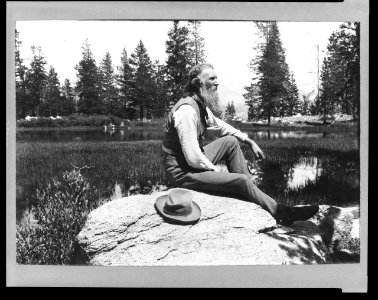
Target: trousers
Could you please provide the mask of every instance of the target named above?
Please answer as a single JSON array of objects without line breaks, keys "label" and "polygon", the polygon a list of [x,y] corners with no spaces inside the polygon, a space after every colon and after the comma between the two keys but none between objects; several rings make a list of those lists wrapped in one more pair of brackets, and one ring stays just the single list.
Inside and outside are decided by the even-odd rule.
[{"label": "trousers", "polygon": [[239,195],[245,200],[250,201],[259,205],[273,216],[275,216],[277,209],[277,202],[259,189],[254,183],[246,161],[237,139],[232,136],[224,136],[210,143],[204,147],[204,154],[214,165],[221,161],[225,162],[229,173],[201,170],[193,168],[189,166],[183,154],[174,154],[164,153],[163,158],[163,162],[167,178],[173,186],[206,192],[218,192]]}]

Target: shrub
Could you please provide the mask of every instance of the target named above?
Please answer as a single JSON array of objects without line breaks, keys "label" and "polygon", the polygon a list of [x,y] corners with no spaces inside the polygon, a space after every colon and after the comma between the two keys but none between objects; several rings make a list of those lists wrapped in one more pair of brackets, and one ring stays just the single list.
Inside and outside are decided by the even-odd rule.
[{"label": "shrub", "polygon": [[147,122],[143,122],[142,120],[134,120],[130,123],[134,126],[137,127],[162,127],[165,123],[165,118],[160,118],[162,119],[157,119],[147,120]]},{"label": "shrub", "polygon": [[94,190],[80,172],[80,169],[75,169],[70,172],[64,172],[61,180],[54,178],[43,190],[37,190],[35,196],[36,204],[29,212],[25,214],[22,221],[18,224],[16,229],[17,255],[17,263],[24,264],[69,264],[74,248],[74,244],[75,238],[84,224],[88,213],[99,205],[100,205],[102,200],[94,200],[98,191]]},{"label": "shrub", "polygon": [[23,119],[17,120],[17,127],[56,127],[79,126],[101,126],[112,123],[118,126],[123,122],[127,125],[131,125],[129,120],[120,118],[116,116],[98,115],[88,115],[75,113],[68,116],[62,117],[59,119],[52,119],[48,117],[40,117],[36,119],[27,120]]}]

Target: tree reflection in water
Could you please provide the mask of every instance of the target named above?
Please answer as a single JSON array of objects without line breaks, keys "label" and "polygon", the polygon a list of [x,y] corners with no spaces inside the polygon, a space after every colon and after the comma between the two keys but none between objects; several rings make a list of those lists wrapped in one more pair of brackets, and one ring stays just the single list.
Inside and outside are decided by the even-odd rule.
[{"label": "tree reflection in water", "polygon": [[262,190],[280,202],[293,205],[316,203],[320,204],[325,203],[333,205],[344,206],[359,204],[359,174],[358,161],[345,157],[333,157],[301,156],[282,159],[268,156],[265,160],[259,162],[251,161],[248,163],[255,182]]}]

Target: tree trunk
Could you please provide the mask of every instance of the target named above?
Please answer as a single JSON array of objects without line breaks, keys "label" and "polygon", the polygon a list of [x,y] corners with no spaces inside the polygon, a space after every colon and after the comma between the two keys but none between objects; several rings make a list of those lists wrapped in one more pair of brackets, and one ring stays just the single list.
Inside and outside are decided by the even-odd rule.
[{"label": "tree trunk", "polygon": [[140,120],[143,120],[144,116],[145,101],[144,98],[140,106]]}]

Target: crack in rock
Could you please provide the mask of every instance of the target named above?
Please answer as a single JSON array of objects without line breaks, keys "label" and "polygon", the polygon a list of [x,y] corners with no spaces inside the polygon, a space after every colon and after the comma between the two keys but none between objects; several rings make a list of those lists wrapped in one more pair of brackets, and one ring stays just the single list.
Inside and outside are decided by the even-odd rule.
[{"label": "crack in rock", "polygon": [[154,241],[152,241],[149,243],[156,244],[163,241],[168,241],[171,239],[164,239],[168,236],[173,232],[178,230],[177,229],[177,228],[174,229],[169,232],[165,234],[160,238]]},{"label": "crack in rock", "polygon": [[122,249],[123,250],[127,250],[128,249],[136,246],[136,244],[132,244]]},{"label": "crack in rock", "polygon": [[266,227],[258,230],[258,233],[266,233],[272,231],[277,228],[279,227],[275,226],[269,226],[271,227]]},{"label": "crack in rock", "polygon": [[[130,223],[126,224],[126,226],[122,226],[118,228],[113,228],[108,230],[95,233],[94,232],[94,236],[100,236],[99,238],[94,240],[89,244],[87,244],[87,247],[89,247],[98,241],[104,239],[103,237],[104,235],[108,235],[111,233],[120,234],[124,234],[128,229],[129,228],[137,223],[143,218],[150,214],[145,214],[139,217],[134,221]],[[121,238],[117,240],[115,244],[111,245],[105,246],[102,248],[96,249],[95,251],[91,251],[91,255],[97,252],[103,251],[108,252],[112,250],[117,247],[117,245],[126,241],[138,238],[138,236],[134,236],[136,237],[129,237],[125,239]]]},{"label": "crack in rock", "polygon": [[226,213],[224,212],[216,215],[207,217],[202,219],[201,221],[205,221],[213,219],[222,215]]},{"label": "crack in rock", "polygon": [[157,258],[158,261],[163,259],[167,257],[171,252],[176,251],[178,250],[176,249],[172,249],[170,250],[163,256],[159,258]]},{"label": "crack in rock", "polygon": [[297,234],[297,232],[295,230],[285,226],[279,226],[275,225],[275,226],[266,227],[258,230],[258,233],[277,234],[283,234],[290,235]]},{"label": "crack in rock", "polygon": [[108,252],[112,250],[118,246],[116,245],[111,246],[109,245],[105,245],[104,247],[97,249],[96,249],[93,251],[90,250],[92,249],[88,249],[88,255],[91,256],[95,255],[98,252]]}]

